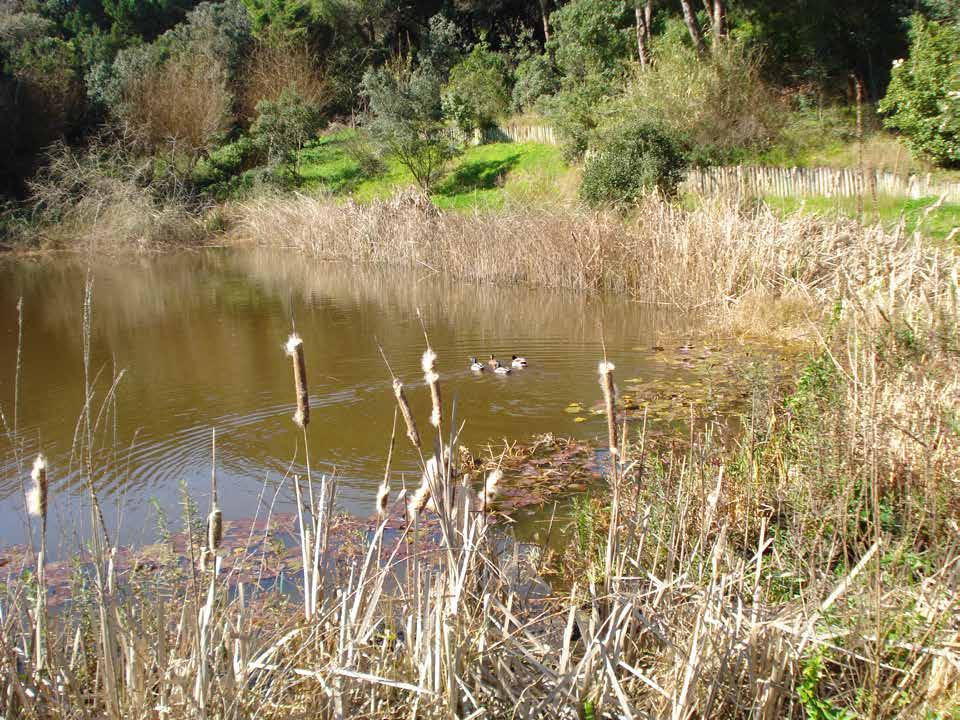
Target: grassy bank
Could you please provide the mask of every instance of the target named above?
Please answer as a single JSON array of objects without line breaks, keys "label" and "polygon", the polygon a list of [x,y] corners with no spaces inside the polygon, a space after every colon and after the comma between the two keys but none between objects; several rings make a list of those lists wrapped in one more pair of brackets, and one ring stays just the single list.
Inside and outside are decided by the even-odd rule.
[{"label": "grassy bank", "polygon": [[[960,451],[957,257],[931,248],[919,237],[887,234],[881,229],[710,202],[690,212],[652,200],[627,225],[615,216],[563,213],[440,214],[414,201],[349,205],[300,197],[261,200],[229,209],[248,240],[294,246],[316,256],[429,268],[477,280],[616,290],[640,299],[713,310],[747,333],[799,328],[811,344],[808,361],[786,385],[755,376],[741,435],[731,440],[712,432],[654,441],[644,434],[644,408],[624,408],[616,398],[617,369],[602,364],[595,396],[605,400],[609,421],[605,488],[578,503],[566,545],[512,546],[493,535],[499,497],[517,481],[495,456],[477,463],[457,448],[455,417],[436,374],[450,359],[424,357],[425,387],[399,392],[397,432],[383,444],[411,443],[424,459],[420,488],[385,488],[370,524],[353,535],[355,552],[334,557],[327,540],[335,525],[335,482],[315,476],[285,479],[299,498],[292,551],[301,558],[289,595],[237,586],[220,551],[216,533],[197,532],[187,566],[119,572],[95,511],[87,568],[77,573],[77,601],[52,617],[44,606],[44,572],[16,567],[1,590],[0,667],[7,684],[0,705],[7,717],[410,717],[793,717],[951,718],[958,704]],[[89,407],[80,419],[77,456],[85,463],[97,449],[97,408]],[[431,395],[434,424],[405,412],[407,391]],[[317,408],[303,435],[314,454],[322,438],[322,411]],[[252,536],[246,551],[254,567],[270,547]],[[305,366],[317,338],[305,338]],[[546,465],[563,479],[564,465]]]},{"label": "grassy bank", "polygon": [[[907,233],[920,232],[931,239],[939,241],[953,241],[957,236],[957,230],[960,226],[960,203],[939,203],[939,198],[933,197],[914,199],[894,198],[880,195],[875,201],[868,196],[862,200],[862,221],[866,223],[882,223],[890,232],[902,221]],[[767,196],[762,199],[769,207],[784,216],[800,212],[815,214],[829,219],[838,217],[856,219],[860,210],[857,199],[852,197],[827,198],[823,197],[789,198]]]},{"label": "grassy bank", "polygon": [[[447,174],[438,184],[430,198],[440,209],[495,209],[511,203],[539,204],[570,201],[576,198],[577,177],[575,172],[564,163],[557,147],[535,143],[490,143],[469,147],[452,164]],[[329,193],[335,196],[346,196],[360,202],[389,198],[399,190],[415,186],[415,182],[408,170],[395,160],[389,159],[372,170],[364,171],[350,145],[359,141],[356,131],[347,129],[328,135],[304,149],[299,156],[298,173],[303,178],[305,190]]]}]

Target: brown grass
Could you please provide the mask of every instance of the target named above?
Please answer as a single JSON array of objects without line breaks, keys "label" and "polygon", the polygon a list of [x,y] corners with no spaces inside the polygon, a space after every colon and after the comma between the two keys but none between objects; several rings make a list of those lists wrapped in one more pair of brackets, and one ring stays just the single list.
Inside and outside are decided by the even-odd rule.
[{"label": "brown grass", "polygon": [[197,54],[179,55],[151,70],[124,89],[122,116],[129,133],[136,137],[148,153],[171,152],[196,158],[208,147],[215,137],[230,127],[232,98],[228,89],[226,71],[219,61]]},{"label": "brown grass", "polygon": [[250,54],[243,73],[238,98],[238,111],[240,119],[250,124],[257,116],[256,105],[263,100],[276,101],[284,89],[292,86],[307,103],[322,108],[326,107],[333,94],[330,84],[319,67],[315,59],[307,48],[299,45],[280,45],[259,41]]}]

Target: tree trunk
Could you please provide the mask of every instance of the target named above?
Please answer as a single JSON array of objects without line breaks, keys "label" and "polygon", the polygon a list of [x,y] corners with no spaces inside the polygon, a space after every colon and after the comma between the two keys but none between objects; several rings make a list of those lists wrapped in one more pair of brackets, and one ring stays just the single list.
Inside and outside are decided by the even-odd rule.
[{"label": "tree trunk", "polygon": [[726,9],[725,4],[725,0],[713,0],[713,10],[711,14],[713,38],[714,45],[727,36]]},{"label": "tree trunk", "polygon": [[636,31],[638,52],[639,61],[642,68],[648,67],[651,63],[650,51],[649,49],[651,34],[651,25],[653,0],[645,0],[641,9],[641,0],[637,0],[637,4],[635,8]]},{"label": "tree trunk", "polygon": [[691,4],[690,0],[680,0],[683,12],[684,20],[698,54],[705,55],[707,50],[703,35],[697,22],[696,14]]},{"label": "tree trunk", "polygon": [[548,0],[539,0],[542,18],[542,22],[545,41],[549,43],[550,37],[550,32],[548,18]]}]

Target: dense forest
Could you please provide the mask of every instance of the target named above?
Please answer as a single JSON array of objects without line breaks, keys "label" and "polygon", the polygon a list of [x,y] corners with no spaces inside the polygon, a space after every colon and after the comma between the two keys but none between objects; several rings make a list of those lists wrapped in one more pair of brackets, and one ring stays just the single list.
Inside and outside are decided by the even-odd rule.
[{"label": "dense forest", "polygon": [[[186,0],[5,0],[0,8],[0,192],[19,199],[28,194],[27,180],[44,164],[50,146],[61,141],[72,147],[121,143],[140,157],[155,158],[149,174],[175,172],[177,184],[192,193],[235,188],[235,178],[257,166],[266,179],[289,182],[295,152],[332,120],[366,125],[379,150],[408,160],[418,181],[427,186],[459,141],[509,115],[536,114],[558,129],[568,159],[580,156],[600,137],[619,132],[626,118],[666,128],[693,162],[720,162],[774,140],[787,112],[805,108],[878,102],[885,124],[904,133],[916,153],[948,167],[959,162],[958,5],[951,0],[643,0],[497,1],[451,0],[230,0],[198,3]],[[361,165],[376,165],[373,149],[356,148]]]}]

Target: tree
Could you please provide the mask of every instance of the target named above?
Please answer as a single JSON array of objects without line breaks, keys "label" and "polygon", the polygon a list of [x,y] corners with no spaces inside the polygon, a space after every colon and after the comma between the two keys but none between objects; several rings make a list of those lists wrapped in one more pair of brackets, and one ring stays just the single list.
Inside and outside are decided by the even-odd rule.
[{"label": "tree", "polygon": [[451,69],[448,82],[443,91],[442,104],[445,115],[454,118],[459,128],[465,132],[492,127],[495,119],[508,111],[510,94],[506,84],[508,69],[505,59],[499,54],[491,51],[485,41],[476,45],[466,57]]},{"label": "tree", "polygon": [[442,175],[448,163],[459,151],[443,121],[440,89],[441,82],[432,65],[426,64],[412,70],[406,65],[368,70],[363,77],[362,88],[369,101],[371,116],[367,123],[371,136],[382,152],[397,159],[411,174],[424,192],[428,192]]},{"label": "tree", "polygon": [[885,115],[884,124],[903,133],[915,154],[930,158],[939,164],[947,166],[960,166],[960,27],[954,24],[928,21],[918,14],[912,18],[910,32],[911,44],[908,59],[894,61],[891,80],[887,93],[879,107]]},{"label": "tree", "polygon": [[639,64],[643,67],[647,67],[650,63],[650,43],[652,36],[652,20],[653,0],[635,0],[634,14]]},{"label": "tree", "polygon": [[703,55],[707,53],[707,47],[703,37],[695,11],[691,4],[691,0],[680,0],[681,4],[684,22],[687,28],[698,54]]}]

